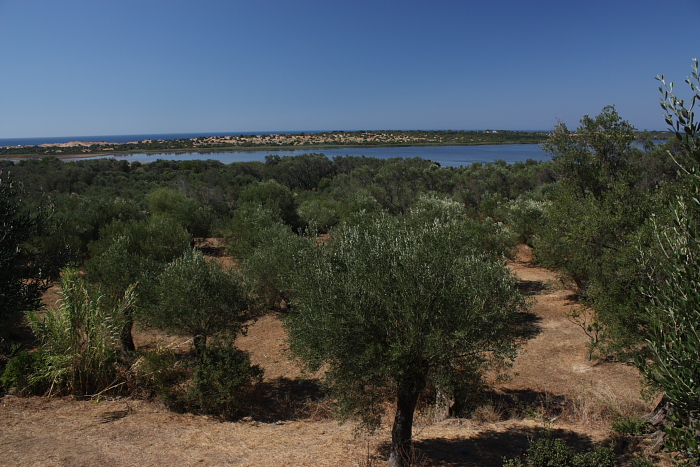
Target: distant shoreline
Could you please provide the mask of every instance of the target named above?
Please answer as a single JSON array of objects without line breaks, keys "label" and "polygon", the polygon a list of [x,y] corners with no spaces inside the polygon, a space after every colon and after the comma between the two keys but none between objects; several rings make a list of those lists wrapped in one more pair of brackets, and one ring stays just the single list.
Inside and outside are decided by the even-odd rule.
[{"label": "distant shoreline", "polygon": [[0,155],[0,160],[11,160],[15,161],[36,159],[52,156],[64,161],[88,159],[98,157],[122,156],[136,154],[170,154],[197,153],[201,154],[223,152],[242,152],[307,150],[311,152],[333,149],[350,148],[348,149],[367,148],[410,147],[434,147],[457,146],[485,146],[527,144],[542,144],[535,142],[502,142],[498,143],[488,142],[480,142],[476,143],[437,143],[368,145],[349,145],[293,146],[246,147],[208,148],[201,147],[193,148],[162,150],[141,150],[98,152],[88,153],[30,154]]},{"label": "distant shoreline", "polygon": [[[46,143],[39,145],[0,146],[0,160],[11,160],[15,161],[53,156],[61,160],[75,160],[107,156],[127,156],[131,154],[164,154],[273,151],[297,151],[318,152],[331,149],[413,147],[470,146],[528,144],[541,144],[547,140],[550,132],[534,132],[499,130],[469,131],[439,130],[425,131],[362,131],[352,132],[338,131],[313,133],[255,134],[166,139],[144,139],[140,141],[116,142],[70,141],[59,143]],[[669,132],[654,131],[646,133],[646,138],[665,139],[669,137]],[[122,135],[124,139],[138,135]]]},{"label": "distant shoreline", "polygon": [[53,156],[63,159],[91,158],[101,155],[144,153],[178,153],[192,151],[257,151],[293,150],[318,151],[333,148],[446,146],[459,145],[514,144],[540,144],[548,138],[548,132],[537,132],[533,133],[503,130],[465,131],[443,130],[445,131],[364,131],[352,132],[338,131],[318,133],[270,134],[256,134],[167,139],[144,139],[140,141],[114,142],[69,141],[60,143],[47,143],[36,145],[0,146],[0,157],[18,160],[40,157]]}]

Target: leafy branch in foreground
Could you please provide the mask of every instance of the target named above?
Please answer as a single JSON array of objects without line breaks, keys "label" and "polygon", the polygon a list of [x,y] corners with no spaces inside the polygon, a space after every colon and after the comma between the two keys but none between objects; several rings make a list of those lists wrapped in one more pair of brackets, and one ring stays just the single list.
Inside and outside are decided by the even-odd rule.
[{"label": "leafy branch in foreground", "polygon": [[698,71],[698,60],[693,59],[693,75],[686,80],[693,94],[689,108],[673,94],[673,83],[666,85],[663,75],[657,78],[663,83],[661,107],[666,111],[666,120],[683,146],[683,151],[677,161],[685,174],[681,184],[680,193],[670,207],[674,221],[665,225],[655,225],[655,238],[663,253],[660,258],[643,257],[647,263],[651,263],[649,279],[642,290],[647,299],[646,313],[650,323],[646,337],[648,351],[647,358],[637,358],[637,364],[647,380],[665,393],[664,399],[668,406],[668,423],[664,426],[667,434],[666,447],[679,453],[679,457],[696,466],[700,456],[700,226],[700,123],[695,121],[694,108],[700,97],[700,75]]}]

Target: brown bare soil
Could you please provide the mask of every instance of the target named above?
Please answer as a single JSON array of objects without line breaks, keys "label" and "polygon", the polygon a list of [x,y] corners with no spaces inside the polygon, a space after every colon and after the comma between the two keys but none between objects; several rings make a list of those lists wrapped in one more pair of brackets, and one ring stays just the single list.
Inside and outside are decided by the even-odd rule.
[{"label": "brown bare soil", "polygon": [[[330,403],[324,402],[316,375],[304,375],[291,360],[280,315],[270,314],[258,319],[236,343],[251,354],[252,361],[265,369],[259,413],[235,422],[222,422],[212,417],[173,413],[156,402],[128,399],[20,398],[8,395],[0,399],[0,466],[178,466],[182,465],[273,466],[343,466],[380,465],[388,450],[390,417],[375,435],[357,435],[353,421],[341,425],[330,417]],[[521,246],[516,260],[511,263],[512,270],[534,302],[529,320],[531,333],[515,363],[510,380],[497,385],[470,419],[442,418],[430,407],[423,408],[416,420],[413,434],[424,465],[449,466],[502,466],[502,457],[523,454],[530,440],[545,427],[582,449],[611,439],[610,420],[617,415],[645,414],[655,403],[640,400],[640,377],[634,367],[616,362],[587,361],[585,335],[566,315],[576,305],[571,292],[565,289],[552,271],[530,265],[529,248]],[[140,332],[135,335],[137,346],[170,345],[189,345],[186,338]]]}]

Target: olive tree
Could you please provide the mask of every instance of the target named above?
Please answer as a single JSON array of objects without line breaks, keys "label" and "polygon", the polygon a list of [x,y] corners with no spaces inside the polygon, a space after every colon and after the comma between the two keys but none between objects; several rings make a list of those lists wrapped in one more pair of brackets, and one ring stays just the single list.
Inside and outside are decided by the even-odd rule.
[{"label": "olive tree", "polygon": [[195,200],[188,197],[183,193],[169,188],[159,188],[147,194],[145,198],[148,208],[152,215],[158,215],[168,217],[184,228],[194,237],[206,237],[210,233],[213,215],[212,211]]},{"label": "olive tree", "polygon": [[645,326],[641,300],[637,290],[642,274],[636,260],[639,239],[648,239],[647,220],[655,208],[655,190],[641,189],[641,185],[630,168],[646,157],[645,152],[634,146],[634,128],[619,116],[615,108],[608,106],[596,117],[584,116],[576,132],[570,132],[564,123],[559,123],[543,148],[552,155],[552,165],[559,180],[551,189],[538,234],[532,239],[538,261],[544,265],[558,269],[575,284],[582,305],[570,316],[589,336],[589,359],[598,351],[603,355],[616,354],[620,357],[630,351],[636,351],[640,337],[639,330]]},{"label": "olive tree", "polygon": [[665,111],[665,118],[683,148],[681,153],[673,155],[684,175],[680,192],[670,207],[673,217],[672,223],[655,223],[656,238],[664,254],[644,257],[645,262],[652,265],[649,280],[641,289],[648,300],[646,310],[650,325],[646,330],[646,358],[638,357],[637,363],[646,379],[665,393],[664,401],[668,406],[668,423],[664,427],[669,436],[666,443],[672,450],[680,452],[682,456],[692,458],[695,465],[700,454],[700,336],[700,207],[700,123],[695,120],[694,107],[700,100],[700,76],[697,58],[693,62],[693,74],[686,81],[691,87],[692,97],[689,106],[674,94],[673,83],[666,83],[663,75],[657,78],[662,82],[662,107]]},{"label": "olive tree", "polygon": [[515,356],[515,324],[525,304],[505,263],[473,247],[478,240],[467,224],[450,219],[419,222],[414,219],[396,219],[385,215],[336,229],[326,243],[317,243],[297,258],[299,270],[294,281],[295,300],[286,323],[292,351],[312,371],[325,368],[325,382],[338,400],[339,416],[357,416],[369,430],[378,427],[387,396],[391,397],[396,406],[389,461],[389,466],[404,466],[412,445],[412,423],[419,396],[428,389],[437,388],[444,394],[453,394],[463,385],[479,382],[487,369],[499,368]]},{"label": "olive tree", "polygon": [[49,212],[41,208],[31,213],[23,199],[24,193],[22,186],[0,171],[0,346],[4,345],[20,322],[25,312],[40,308],[40,294],[48,288],[53,278],[57,275],[58,263],[50,261],[50,256],[39,249],[36,242],[39,237],[49,234]]},{"label": "olive tree", "polygon": [[[126,222],[117,220],[100,230],[100,239],[88,245],[93,256],[85,263],[85,269],[91,282],[100,284],[108,298],[114,303],[118,302],[130,286],[138,283],[139,302],[144,303],[150,300],[150,288],[151,278],[159,273],[166,264],[179,256],[188,248],[191,238],[185,229],[168,217],[154,216],[146,220]],[[123,349],[127,351],[135,350],[132,333],[134,321],[133,310],[128,308],[122,322],[121,338]]]},{"label": "olive tree", "polygon": [[234,335],[243,328],[243,324],[248,318],[248,299],[242,283],[237,273],[223,267],[215,260],[208,261],[198,250],[187,250],[184,255],[168,264],[153,282],[151,300],[143,305],[141,315],[147,325],[194,336],[195,353],[201,358],[206,348],[207,338],[218,333],[228,333]]}]

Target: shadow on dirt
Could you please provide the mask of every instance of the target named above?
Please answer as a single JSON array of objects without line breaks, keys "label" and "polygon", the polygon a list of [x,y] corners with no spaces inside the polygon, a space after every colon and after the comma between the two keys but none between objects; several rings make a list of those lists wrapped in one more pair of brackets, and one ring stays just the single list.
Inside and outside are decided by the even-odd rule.
[{"label": "shadow on dirt", "polygon": [[517,279],[516,286],[520,291],[526,295],[536,295],[546,290],[547,286],[544,282],[540,281],[525,280],[521,279]]},{"label": "shadow on dirt", "polygon": [[225,247],[200,246],[196,248],[201,251],[205,256],[212,257],[220,258],[226,256],[227,252]]},{"label": "shadow on dirt", "polygon": [[[513,428],[501,432],[485,431],[469,438],[458,438],[448,439],[442,438],[417,440],[413,445],[416,451],[414,455],[415,465],[434,466],[502,467],[504,457],[509,458],[520,456],[525,453],[531,441],[541,436],[539,428]],[[593,444],[590,438],[568,430],[555,429],[551,431],[555,438],[560,438],[577,451],[592,449]],[[384,443],[378,449],[378,453],[385,459],[389,456],[389,443]]]},{"label": "shadow on dirt", "polygon": [[512,324],[516,327],[515,331],[518,338],[524,340],[533,339],[542,332],[542,328],[540,324],[543,320],[541,317],[534,313],[530,312],[519,313],[517,321]]},{"label": "shadow on dirt", "polygon": [[564,395],[552,394],[547,392],[528,389],[501,389],[499,390],[486,390],[482,395],[482,400],[486,402],[500,420],[513,419],[523,419],[552,420],[561,415],[569,401]]},{"label": "shadow on dirt", "polygon": [[329,418],[331,414],[330,404],[325,401],[325,395],[317,380],[300,380],[281,377],[273,380],[266,381],[258,386],[261,397],[259,404],[260,409],[254,418],[263,422],[270,423],[295,420]]}]

